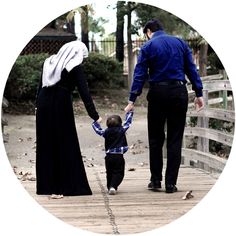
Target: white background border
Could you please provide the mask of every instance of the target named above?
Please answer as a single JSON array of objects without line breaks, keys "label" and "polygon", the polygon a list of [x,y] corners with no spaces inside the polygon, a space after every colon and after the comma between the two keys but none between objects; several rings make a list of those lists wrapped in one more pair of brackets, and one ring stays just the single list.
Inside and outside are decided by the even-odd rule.
[{"label": "white background border", "polygon": [[[30,39],[43,27],[52,20],[65,12],[82,5],[96,1],[76,0],[66,0],[62,1],[54,0],[29,1],[25,0],[2,0],[0,3],[1,34],[0,41],[0,80],[1,82],[0,93],[1,100],[8,74],[18,55]],[[235,25],[236,19],[235,4],[233,0],[224,1],[220,0],[210,1],[212,0],[157,0],[149,0],[145,1],[138,1],[159,7],[172,13],[184,20],[194,28],[208,41],[223,63],[230,80],[234,93],[235,91],[236,68],[235,63],[236,50],[235,41]],[[24,189],[14,175],[5,153],[5,151],[2,141],[0,143],[0,235],[38,236],[47,235],[77,235],[82,232],[84,235],[93,233],[84,232],[61,222],[46,211],[35,202]],[[146,235],[176,235],[187,236],[212,235],[216,236],[220,235],[235,236],[236,232],[235,226],[236,212],[236,173],[235,168],[236,164],[235,145],[233,145],[230,157],[224,170],[216,184],[213,188],[201,202],[189,212],[182,217],[170,224],[152,232],[143,233]]]}]

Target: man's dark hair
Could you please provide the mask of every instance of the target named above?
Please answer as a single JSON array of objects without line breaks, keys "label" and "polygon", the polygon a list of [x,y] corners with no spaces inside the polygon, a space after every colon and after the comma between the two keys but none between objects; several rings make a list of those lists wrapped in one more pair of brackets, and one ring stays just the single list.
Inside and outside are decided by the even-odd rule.
[{"label": "man's dark hair", "polygon": [[145,34],[146,34],[148,29],[152,31],[153,32],[155,32],[159,30],[163,30],[163,26],[161,22],[157,19],[153,19],[149,21],[148,21],[144,27],[143,32]]},{"label": "man's dark hair", "polygon": [[122,124],[122,120],[120,116],[118,115],[112,115],[108,117],[106,123],[106,124],[108,128],[115,127],[120,127]]}]

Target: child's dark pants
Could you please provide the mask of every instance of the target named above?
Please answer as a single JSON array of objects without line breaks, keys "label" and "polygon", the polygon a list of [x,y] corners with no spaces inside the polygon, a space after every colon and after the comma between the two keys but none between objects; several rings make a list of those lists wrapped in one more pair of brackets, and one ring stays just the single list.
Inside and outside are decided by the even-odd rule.
[{"label": "child's dark pants", "polygon": [[123,155],[124,154],[107,154],[105,158],[106,175],[107,181],[107,186],[108,190],[111,186],[117,190],[118,187],[121,183],[124,177],[125,167],[125,161]]}]

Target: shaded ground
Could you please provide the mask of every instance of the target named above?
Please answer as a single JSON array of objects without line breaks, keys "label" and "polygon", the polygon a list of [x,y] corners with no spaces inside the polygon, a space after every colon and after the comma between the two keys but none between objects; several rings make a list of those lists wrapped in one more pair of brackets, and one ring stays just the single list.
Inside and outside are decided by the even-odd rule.
[{"label": "shaded ground", "polygon": [[[32,111],[33,103],[27,105],[23,104],[14,111],[14,106],[10,105],[5,116],[8,121],[8,126],[4,127],[4,132],[7,136],[7,141],[5,144],[6,151],[10,162],[20,179],[25,173],[29,173],[35,176],[35,150],[36,146],[35,141],[35,116]],[[76,123],[79,140],[84,161],[86,166],[90,167],[98,165],[104,165],[104,139],[95,134],[91,126],[92,121],[88,116],[81,100],[75,99],[74,106]],[[132,164],[144,165],[148,163],[148,149],[147,132],[145,94],[145,92],[139,100],[135,109],[135,113],[132,126],[127,133],[127,138],[130,148],[127,154],[125,154],[127,168],[132,168]],[[105,128],[105,122],[108,115],[115,114],[119,114],[124,120],[125,114],[123,110],[127,103],[127,91],[123,90],[118,91],[111,91],[101,96],[93,95],[94,100],[98,111],[103,120],[102,126]],[[29,115],[21,114],[23,113],[30,113]]]}]

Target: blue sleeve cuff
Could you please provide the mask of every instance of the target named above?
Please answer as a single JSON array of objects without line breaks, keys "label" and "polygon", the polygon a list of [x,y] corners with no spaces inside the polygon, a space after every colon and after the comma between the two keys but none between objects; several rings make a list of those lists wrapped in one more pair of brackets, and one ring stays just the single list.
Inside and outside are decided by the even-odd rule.
[{"label": "blue sleeve cuff", "polygon": [[137,95],[132,93],[130,93],[129,100],[129,101],[134,102],[136,101]]},{"label": "blue sleeve cuff", "polygon": [[195,91],[196,97],[202,97],[203,95],[203,94],[202,90],[197,90],[199,91]]}]

